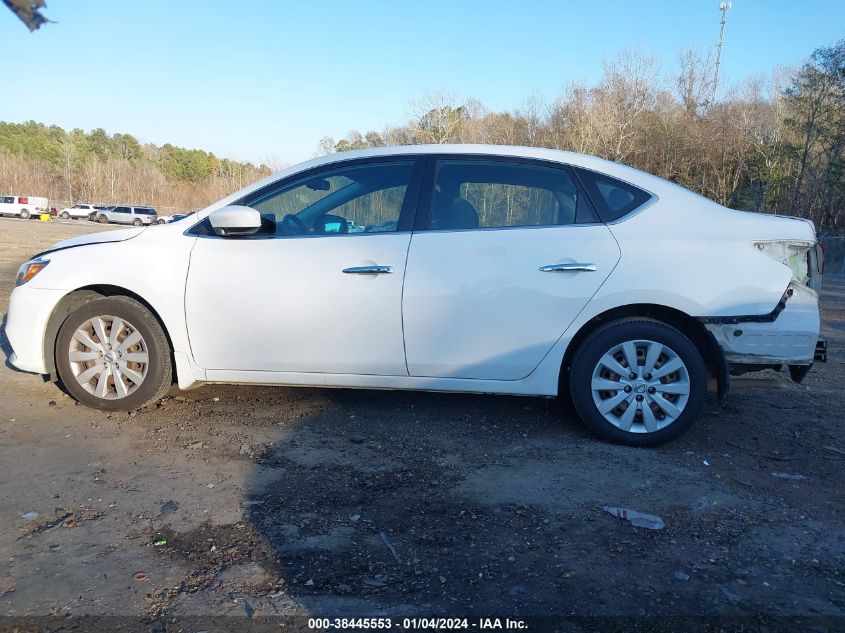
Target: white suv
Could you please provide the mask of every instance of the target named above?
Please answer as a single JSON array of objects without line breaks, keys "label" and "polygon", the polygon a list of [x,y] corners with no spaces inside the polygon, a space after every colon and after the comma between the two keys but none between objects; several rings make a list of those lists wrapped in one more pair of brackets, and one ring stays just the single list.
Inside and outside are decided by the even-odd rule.
[{"label": "white suv", "polygon": [[129,224],[137,226],[154,224],[156,223],[157,213],[155,209],[150,207],[130,206],[115,206],[103,209],[97,213],[96,218],[99,223],[108,223]]},{"label": "white suv", "polygon": [[96,205],[84,203],[80,203],[68,208],[63,208],[58,214],[59,217],[63,219],[76,218],[83,218],[88,217],[92,214],[107,209],[108,207],[100,205]]}]

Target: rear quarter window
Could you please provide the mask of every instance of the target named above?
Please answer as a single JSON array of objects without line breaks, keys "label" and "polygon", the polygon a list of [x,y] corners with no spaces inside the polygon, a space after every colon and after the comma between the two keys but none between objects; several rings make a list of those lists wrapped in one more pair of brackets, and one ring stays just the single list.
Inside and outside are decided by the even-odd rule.
[{"label": "rear quarter window", "polygon": [[579,177],[603,222],[613,222],[634,211],[652,198],[651,194],[635,186],[604,174],[581,168],[575,168]]}]

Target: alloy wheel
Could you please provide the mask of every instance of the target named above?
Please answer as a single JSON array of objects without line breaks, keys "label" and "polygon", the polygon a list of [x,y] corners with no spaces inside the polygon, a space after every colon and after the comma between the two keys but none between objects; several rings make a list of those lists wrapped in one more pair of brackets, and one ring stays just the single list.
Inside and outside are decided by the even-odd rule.
[{"label": "alloy wheel", "polygon": [[668,346],[651,340],[632,340],[616,345],[601,356],[592,373],[591,386],[593,400],[600,414],[609,422],[621,430],[636,433],[653,433],[670,425],[681,415],[689,399],[690,391],[690,378],[688,369],[678,354]]}]

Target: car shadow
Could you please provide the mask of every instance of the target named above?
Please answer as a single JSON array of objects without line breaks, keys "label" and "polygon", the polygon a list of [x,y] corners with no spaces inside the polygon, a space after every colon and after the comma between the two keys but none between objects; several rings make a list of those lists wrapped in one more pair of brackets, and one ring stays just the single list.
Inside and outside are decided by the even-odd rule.
[{"label": "car shadow", "polygon": [[[598,442],[558,401],[523,397],[352,390],[279,390],[297,395],[310,408],[306,413],[283,396],[271,425],[282,429],[273,441],[243,458],[252,460],[242,499],[243,524],[208,526],[189,532],[157,532],[153,538],[166,540],[210,591],[240,599],[246,612],[276,613],[290,607],[316,617],[428,616],[450,614],[508,617],[558,616],[568,613],[638,613],[645,603],[659,610],[652,584],[627,584],[629,579],[683,566],[687,552],[663,533],[633,528],[605,514],[604,504],[662,513],[697,502],[702,493],[698,476],[673,466],[671,457],[683,451],[684,443],[645,451]],[[260,390],[261,399],[273,399],[273,390]],[[622,559],[620,547],[637,553]]]},{"label": "car shadow", "polygon": [[533,539],[550,542],[560,533],[544,510],[519,501],[526,481],[501,482],[500,497],[491,505],[489,485],[507,466],[530,463],[543,451],[542,444],[562,435],[576,442],[587,435],[576,424],[562,424],[552,403],[521,398],[433,394],[394,394],[378,392],[337,392],[330,396],[335,405],[330,412],[313,415],[256,457],[250,496],[245,500],[249,522],[265,543],[289,594],[311,613],[380,612],[394,616],[444,613],[456,608],[459,613],[516,613],[554,603],[555,583],[549,584],[538,559],[546,557],[546,547],[525,554],[521,541],[527,531]]}]

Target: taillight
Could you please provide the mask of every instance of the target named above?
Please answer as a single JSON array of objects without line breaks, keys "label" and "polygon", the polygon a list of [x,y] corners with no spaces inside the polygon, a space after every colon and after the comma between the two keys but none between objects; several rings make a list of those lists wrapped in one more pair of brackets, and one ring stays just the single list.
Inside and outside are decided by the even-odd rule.
[{"label": "taillight", "polygon": [[809,259],[809,253],[815,246],[815,242],[786,240],[754,242],[754,244],[761,252],[790,268],[795,279],[802,284],[806,283],[811,274]]},{"label": "taillight", "polygon": [[28,204],[28,198],[26,197],[19,197],[19,203],[22,204]]}]

